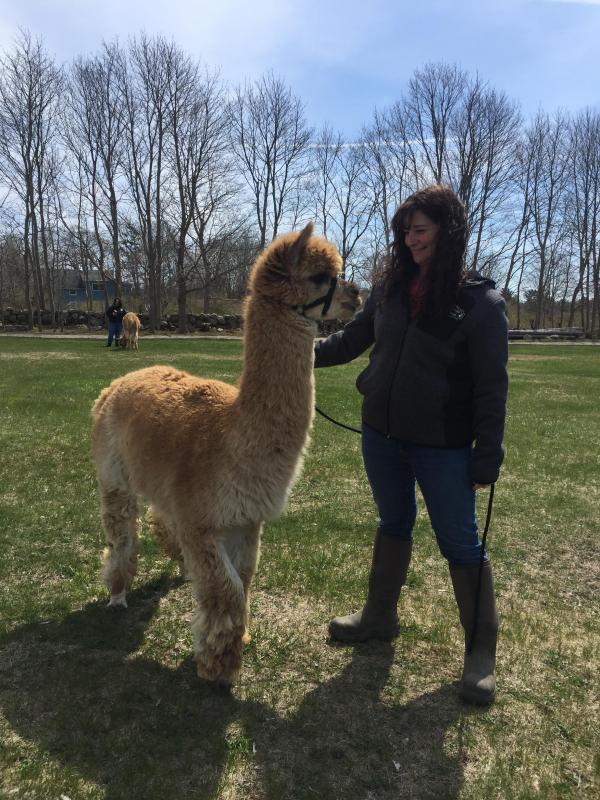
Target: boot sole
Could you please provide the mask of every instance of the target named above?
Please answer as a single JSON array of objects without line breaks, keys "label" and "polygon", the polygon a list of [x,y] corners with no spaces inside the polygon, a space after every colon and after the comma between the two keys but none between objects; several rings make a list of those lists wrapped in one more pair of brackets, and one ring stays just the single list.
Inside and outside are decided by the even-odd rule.
[{"label": "boot sole", "polygon": [[461,688],[459,691],[460,698],[464,701],[471,704],[484,706],[492,704],[495,700],[495,691],[488,693],[484,693],[473,690],[465,689]]}]

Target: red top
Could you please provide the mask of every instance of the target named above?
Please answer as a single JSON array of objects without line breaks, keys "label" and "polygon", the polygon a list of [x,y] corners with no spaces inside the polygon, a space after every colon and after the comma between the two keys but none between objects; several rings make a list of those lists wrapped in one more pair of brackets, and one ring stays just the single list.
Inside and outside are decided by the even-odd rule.
[{"label": "red top", "polygon": [[410,318],[413,319],[418,315],[422,308],[425,296],[425,287],[420,275],[416,275],[410,286],[409,293],[409,300]]}]

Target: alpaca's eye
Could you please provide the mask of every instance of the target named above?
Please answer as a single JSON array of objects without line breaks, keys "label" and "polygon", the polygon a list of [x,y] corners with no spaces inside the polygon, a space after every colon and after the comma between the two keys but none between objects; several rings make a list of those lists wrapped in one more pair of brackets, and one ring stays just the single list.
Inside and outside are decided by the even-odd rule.
[{"label": "alpaca's eye", "polygon": [[329,273],[323,272],[314,275],[310,277],[310,280],[317,285],[323,283],[330,281],[330,277]]}]

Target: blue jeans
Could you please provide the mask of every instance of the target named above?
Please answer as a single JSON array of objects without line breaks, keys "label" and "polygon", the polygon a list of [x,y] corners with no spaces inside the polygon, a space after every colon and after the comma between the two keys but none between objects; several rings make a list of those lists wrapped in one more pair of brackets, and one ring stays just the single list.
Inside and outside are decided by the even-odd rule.
[{"label": "blue jeans", "polygon": [[118,339],[120,338],[122,330],[122,322],[108,320],[108,340],[107,345],[111,346],[114,336]]},{"label": "blue jeans", "polygon": [[417,482],[423,496],[440,551],[452,566],[478,563],[481,557],[481,545],[478,534],[475,506],[475,495],[470,476],[471,447],[448,449],[419,446],[388,438],[362,423],[362,448],[365,467],[379,515],[379,527],[383,533],[397,536],[407,540],[411,539],[417,511],[415,489]]}]

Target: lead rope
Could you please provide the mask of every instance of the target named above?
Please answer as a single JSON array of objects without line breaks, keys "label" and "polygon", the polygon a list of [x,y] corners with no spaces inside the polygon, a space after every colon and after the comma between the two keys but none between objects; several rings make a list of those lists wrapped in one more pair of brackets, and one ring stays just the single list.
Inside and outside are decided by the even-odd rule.
[{"label": "lead rope", "polygon": [[482,573],[485,560],[485,546],[491,519],[495,484],[491,483],[490,489],[486,519],[482,538],[478,577],[473,616],[473,623],[471,632],[466,650],[467,654],[470,655],[475,642],[478,623],[479,610],[482,580]]},{"label": "lead rope", "polygon": [[322,416],[329,421],[338,426],[347,430],[354,432],[358,434],[362,434],[361,430],[344,424],[337,421],[329,416],[315,405],[315,410]]}]

